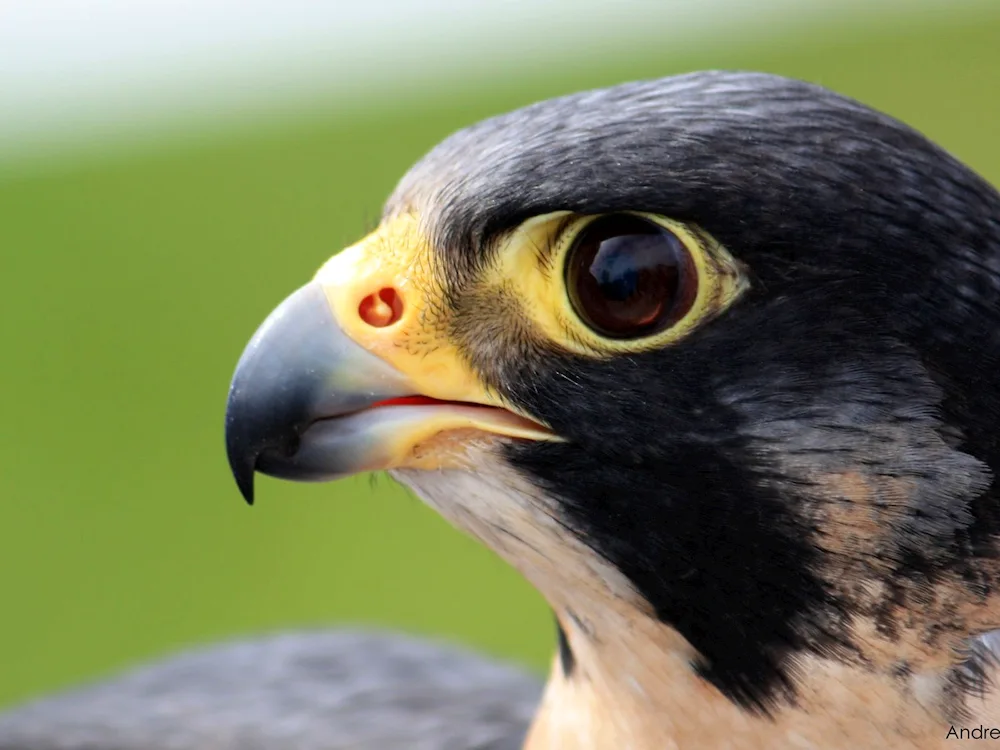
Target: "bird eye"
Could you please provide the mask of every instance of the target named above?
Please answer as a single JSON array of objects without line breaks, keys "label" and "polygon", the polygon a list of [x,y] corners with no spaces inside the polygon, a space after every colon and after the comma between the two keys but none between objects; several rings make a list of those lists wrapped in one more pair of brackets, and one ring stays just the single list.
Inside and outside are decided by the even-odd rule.
[{"label": "bird eye", "polygon": [[599,218],[587,225],[576,238],[568,253],[565,269],[567,287],[572,306],[583,321],[595,331],[611,338],[634,338],[659,332],[680,320],[691,308],[697,295],[698,282],[696,268],[689,251],[673,231],[632,215],[613,215]]}]

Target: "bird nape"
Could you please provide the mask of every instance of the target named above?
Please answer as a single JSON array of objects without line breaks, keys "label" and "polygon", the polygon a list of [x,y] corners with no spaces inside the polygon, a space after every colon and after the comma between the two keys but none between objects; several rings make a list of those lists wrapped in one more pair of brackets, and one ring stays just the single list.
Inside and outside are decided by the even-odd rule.
[{"label": "bird nape", "polygon": [[[478,123],[445,139],[402,178],[373,233],[334,257],[273,313],[250,341],[233,378],[225,420],[229,461],[242,492],[252,502],[254,473],[318,481],[382,468],[515,567],[547,598],[558,618],[560,649],[524,745],[531,750],[689,747],[940,748],[1000,725],[1000,703],[993,688],[1000,568],[1000,436],[1000,197],[990,185],[922,135],[887,116],[815,85],[763,74],[703,72],[556,98]],[[341,747],[334,733],[313,749]]]}]

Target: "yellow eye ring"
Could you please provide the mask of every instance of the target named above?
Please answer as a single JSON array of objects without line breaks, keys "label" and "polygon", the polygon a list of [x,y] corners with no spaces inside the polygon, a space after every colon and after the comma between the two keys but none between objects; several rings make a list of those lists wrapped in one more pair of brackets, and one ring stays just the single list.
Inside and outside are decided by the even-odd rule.
[{"label": "yellow eye ring", "polygon": [[737,261],[717,242],[699,227],[648,213],[636,212],[596,215],[580,215],[558,212],[529,219],[510,235],[500,253],[504,283],[514,288],[525,307],[525,312],[547,340],[565,349],[589,356],[603,356],[661,348],[681,340],[698,326],[727,309],[748,286],[748,280]]}]

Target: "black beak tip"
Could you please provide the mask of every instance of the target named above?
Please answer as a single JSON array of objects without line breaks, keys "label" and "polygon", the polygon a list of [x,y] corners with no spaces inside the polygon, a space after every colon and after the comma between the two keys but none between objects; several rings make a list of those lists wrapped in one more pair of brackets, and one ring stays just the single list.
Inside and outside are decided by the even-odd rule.
[{"label": "black beak tip", "polygon": [[238,429],[235,430],[231,415],[227,414],[226,427],[226,447],[230,468],[234,479],[241,494],[248,505],[254,505],[254,478],[259,451],[255,450],[242,439]]},{"label": "black beak tip", "polygon": [[254,482],[256,458],[252,454],[240,456],[230,453],[230,467],[238,489],[244,499],[248,505],[254,505]]},{"label": "black beak tip", "polygon": [[234,471],[234,475],[238,488],[246,503],[251,507],[254,503],[254,469],[247,469],[238,473]]}]

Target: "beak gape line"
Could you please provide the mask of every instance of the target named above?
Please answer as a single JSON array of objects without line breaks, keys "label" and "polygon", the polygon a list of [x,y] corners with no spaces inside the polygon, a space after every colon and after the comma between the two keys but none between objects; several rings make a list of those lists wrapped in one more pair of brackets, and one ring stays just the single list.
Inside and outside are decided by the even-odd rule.
[{"label": "beak gape line", "polygon": [[[394,328],[418,317],[397,287],[378,283],[373,293],[363,294],[367,278],[352,279],[359,248],[353,254],[334,258],[323,271],[336,267],[339,286],[331,287],[316,279],[298,290],[277,307],[255,333],[239,361],[230,388],[226,414],[227,455],[239,489],[249,504],[254,500],[254,472],[301,481],[328,481],[360,472],[404,467],[435,469],[462,463],[453,446],[418,450],[443,433],[469,429],[510,438],[552,440],[556,437],[541,425],[487,401],[467,401],[473,379],[459,363],[435,362],[432,370],[418,354],[407,359],[398,354],[400,347],[386,347],[385,334],[393,335]],[[377,340],[381,351],[393,351],[412,372],[406,374],[361,344],[357,339]],[[355,305],[337,305],[332,302],[346,293],[361,301]],[[346,328],[338,316],[354,315]],[[439,377],[441,371],[455,378]]]}]

